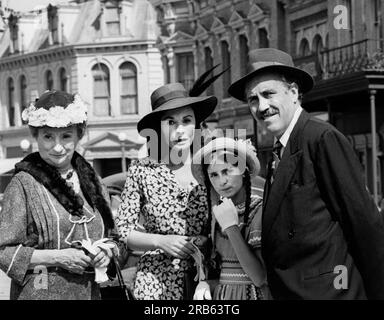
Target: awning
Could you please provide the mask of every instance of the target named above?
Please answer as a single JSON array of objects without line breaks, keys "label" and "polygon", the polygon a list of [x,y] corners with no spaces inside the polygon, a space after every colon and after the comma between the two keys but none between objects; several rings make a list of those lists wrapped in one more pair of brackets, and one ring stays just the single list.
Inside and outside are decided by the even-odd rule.
[{"label": "awning", "polygon": [[7,172],[13,170],[16,163],[20,162],[23,158],[7,158],[5,159],[0,159],[0,174],[6,173]]}]

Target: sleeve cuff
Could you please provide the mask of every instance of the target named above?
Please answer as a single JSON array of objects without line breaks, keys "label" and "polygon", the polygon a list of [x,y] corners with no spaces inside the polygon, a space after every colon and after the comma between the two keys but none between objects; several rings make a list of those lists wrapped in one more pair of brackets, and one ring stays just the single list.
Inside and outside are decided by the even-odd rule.
[{"label": "sleeve cuff", "polygon": [[24,285],[25,276],[28,270],[30,263],[32,255],[35,249],[31,247],[25,247],[20,244],[15,250],[6,273],[10,278],[20,285]]}]

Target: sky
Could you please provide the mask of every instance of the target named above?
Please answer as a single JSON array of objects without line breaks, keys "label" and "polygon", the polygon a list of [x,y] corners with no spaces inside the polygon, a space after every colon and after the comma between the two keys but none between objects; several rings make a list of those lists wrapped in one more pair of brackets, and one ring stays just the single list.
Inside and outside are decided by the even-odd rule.
[{"label": "sky", "polygon": [[2,3],[4,7],[6,6],[13,9],[17,11],[29,11],[39,5],[47,6],[49,3],[53,4],[63,2],[69,2],[69,0],[2,0]]}]

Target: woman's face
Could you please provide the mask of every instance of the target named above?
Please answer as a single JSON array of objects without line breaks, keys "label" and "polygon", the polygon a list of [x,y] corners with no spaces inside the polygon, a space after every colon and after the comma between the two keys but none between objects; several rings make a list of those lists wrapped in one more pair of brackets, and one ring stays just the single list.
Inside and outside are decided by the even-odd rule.
[{"label": "woman's face", "polygon": [[232,199],[235,204],[241,202],[244,196],[243,187],[243,177],[238,167],[223,161],[219,162],[214,162],[209,165],[207,170],[209,179],[212,185],[215,190],[220,196]]},{"label": "woman's face", "polygon": [[190,147],[193,141],[195,132],[196,120],[194,112],[192,108],[188,107],[183,107],[185,108],[181,108],[165,112],[161,119],[161,126],[162,142],[166,143],[170,150],[172,149],[176,151],[184,150]]},{"label": "woman's face", "polygon": [[55,167],[61,170],[69,169],[72,157],[79,140],[76,126],[73,126],[65,128],[42,128],[38,130],[37,140],[38,148],[39,153],[42,159],[50,165]]}]

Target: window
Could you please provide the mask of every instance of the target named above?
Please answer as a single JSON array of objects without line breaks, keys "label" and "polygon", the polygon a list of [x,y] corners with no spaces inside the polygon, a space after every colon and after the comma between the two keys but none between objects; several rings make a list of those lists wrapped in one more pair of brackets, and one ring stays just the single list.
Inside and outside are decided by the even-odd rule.
[{"label": "window", "polygon": [[8,107],[9,125],[11,126],[15,126],[15,114],[14,97],[14,93],[15,89],[14,86],[14,82],[12,78],[9,78],[8,81]]},{"label": "window", "polygon": [[314,38],[313,41],[312,50],[313,48],[313,53],[320,55],[323,48],[322,40],[321,36],[317,34]]},{"label": "window", "polygon": [[269,46],[268,34],[266,29],[264,28],[259,28],[258,32],[259,36],[259,48],[268,48]]},{"label": "window", "polygon": [[304,38],[304,39],[301,40],[299,48],[299,56],[303,57],[306,56],[310,55],[310,51],[309,44],[308,40]]},{"label": "window", "polygon": [[101,63],[97,63],[92,69],[93,81],[94,82],[93,87],[93,92],[94,100],[93,98],[94,114],[96,116],[110,116],[111,114],[110,99],[109,70],[107,66]]},{"label": "window", "polygon": [[345,0],[345,5],[347,9],[348,19],[348,23],[349,39],[348,39],[350,43],[353,42],[353,28],[354,24],[353,17],[353,13],[352,0]]},{"label": "window", "polygon": [[[228,43],[225,41],[221,41],[221,53],[223,65],[223,70],[228,68],[230,65],[230,55]],[[229,68],[229,70],[225,72],[222,76],[223,92],[223,96],[224,98],[229,97],[228,90],[227,90],[230,85],[231,81],[231,71]]]},{"label": "window", "polygon": [[186,89],[187,90],[191,89],[192,86],[194,82],[194,63],[193,54],[191,53],[180,53],[182,54],[177,54],[177,69],[178,79],[177,81],[183,84]]},{"label": "window", "polygon": [[20,90],[20,106],[21,110],[20,115],[21,115],[23,111],[27,106],[27,94],[26,90],[27,88],[26,77],[23,75],[22,75],[19,80]]},{"label": "window", "polygon": [[[212,68],[213,66],[213,62],[212,51],[209,47],[205,47],[204,49],[205,61],[205,70],[208,70]],[[207,95],[214,95],[214,84],[212,84],[208,87],[207,91]]]},{"label": "window", "polygon": [[13,51],[13,53],[18,53],[19,51],[19,43],[18,34],[19,30],[18,25],[18,17],[11,14],[8,19],[9,26],[10,30],[10,35]]},{"label": "window", "polygon": [[121,114],[138,114],[137,84],[137,71],[136,66],[129,62],[126,62],[121,65],[119,69],[120,75],[120,90],[121,94],[120,98]]},{"label": "window", "polygon": [[240,35],[239,38],[240,58],[240,74],[242,75],[246,74],[247,70],[248,60],[249,59],[248,55],[249,47],[248,49],[247,39],[244,35]]},{"label": "window", "polygon": [[164,73],[165,83],[170,83],[171,81],[170,70],[169,63],[169,59],[167,55],[164,55],[163,66],[164,66],[163,70],[164,68]]},{"label": "window", "polygon": [[59,72],[59,76],[60,90],[63,91],[68,92],[68,76],[67,76],[65,68],[60,68]]},{"label": "window", "polygon": [[47,12],[48,16],[49,31],[52,39],[52,43],[55,44],[59,43],[58,34],[58,22],[57,7],[53,6],[50,4],[49,4]]},{"label": "window", "polygon": [[107,28],[108,35],[113,36],[120,35],[120,14],[119,1],[107,1],[105,5],[105,20]]},{"label": "window", "polygon": [[51,71],[49,70],[47,70],[45,74],[45,86],[46,90],[52,90],[53,88],[53,76]]}]

